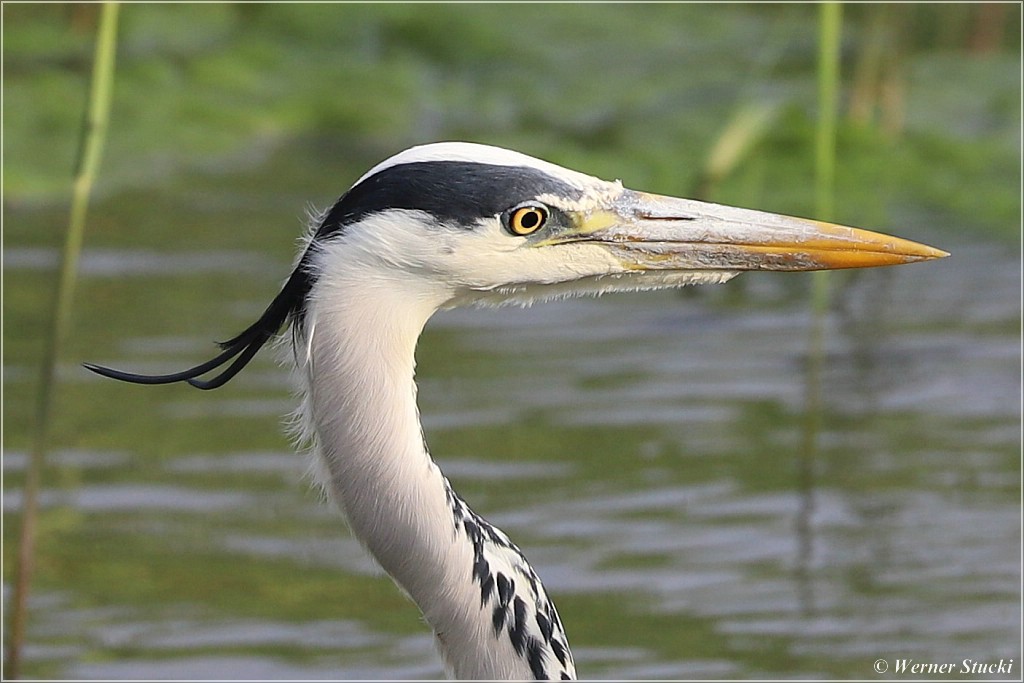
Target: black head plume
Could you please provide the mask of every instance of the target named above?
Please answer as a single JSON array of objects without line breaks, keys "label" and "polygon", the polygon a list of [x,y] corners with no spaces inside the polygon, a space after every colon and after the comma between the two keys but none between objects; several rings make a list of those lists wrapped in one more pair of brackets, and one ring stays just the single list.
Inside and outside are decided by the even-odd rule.
[{"label": "black head plume", "polygon": [[[246,366],[265,343],[281,330],[291,317],[293,324],[300,324],[301,308],[312,283],[306,265],[310,251],[307,252],[278,294],[257,321],[233,338],[219,344],[223,351],[210,360],[183,371],[162,375],[149,375],[130,373],[89,363],[82,363],[85,368],[102,376],[138,384],[165,384],[185,381],[192,386],[204,390],[215,389],[225,384]],[[198,378],[230,362],[229,366],[211,379],[205,380]]]},{"label": "black head plume", "polygon": [[[105,377],[138,384],[166,384],[184,381],[196,388],[207,390],[220,388],[242,370],[262,347],[290,321],[294,325],[301,325],[305,301],[316,276],[309,268],[318,243],[344,233],[345,220],[352,221],[359,216],[347,208],[351,202],[351,190],[340,197],[331,209],[320,219],[305,253],[281,290],[257,321],[233,338],[217,344],[224,350],[215,357],[194,367],[179,372],[161,375],[146,375],[126,372],[90,363],[83,363],[84,368]],[[228,367],[209,380],[198,379],[203,375],[231,362]]]}]

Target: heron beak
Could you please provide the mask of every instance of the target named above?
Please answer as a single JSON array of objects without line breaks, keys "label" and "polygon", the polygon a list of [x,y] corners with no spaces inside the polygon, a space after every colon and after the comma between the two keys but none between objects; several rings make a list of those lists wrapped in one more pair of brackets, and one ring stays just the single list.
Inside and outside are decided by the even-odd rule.
[{"label": "heron beak", "polygon": [[614,202],[606,207],[578,213],[574,224],[548,237],[549,244],[577,242],[598,243],[607,248],[628,270],[741,270],[805,271],[895,265],[946,257],[947,252],[903,239],[869,231],[811,220],[639,192],[625,190]]}]

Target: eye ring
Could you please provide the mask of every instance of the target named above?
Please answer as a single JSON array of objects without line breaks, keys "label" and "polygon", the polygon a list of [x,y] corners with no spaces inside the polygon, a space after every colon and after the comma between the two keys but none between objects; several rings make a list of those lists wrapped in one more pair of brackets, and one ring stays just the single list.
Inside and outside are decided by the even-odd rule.
[{"label": "eye ring", "polygon": [[548,209],[543,205],[535,203],[528,203],[512,208],[503,215],[503,221],[508,232],[516,236],[527,236],[537,231],[546,224],[549,214]]}]

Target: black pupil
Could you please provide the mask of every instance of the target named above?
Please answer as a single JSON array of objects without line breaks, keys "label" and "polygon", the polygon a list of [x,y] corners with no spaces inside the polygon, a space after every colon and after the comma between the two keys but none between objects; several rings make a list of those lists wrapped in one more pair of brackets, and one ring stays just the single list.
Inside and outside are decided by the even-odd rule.
[{"label": "black pupil", "polygon": [[540,212],[535,209],[528,209],[521,212],[520,217],[520,224],[521,228],[528,230],[532,229],[538,226],[540,222]]}]

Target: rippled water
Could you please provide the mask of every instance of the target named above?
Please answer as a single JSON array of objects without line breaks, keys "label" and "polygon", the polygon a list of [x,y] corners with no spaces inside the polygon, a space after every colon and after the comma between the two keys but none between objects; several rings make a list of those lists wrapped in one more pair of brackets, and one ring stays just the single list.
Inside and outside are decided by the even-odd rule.
[{"label": "rippled water", "polygon": [[[808,321],[801,276],[747,275],[729,285],[696,293],[659,293],[562,302],[527,309],[458,310],[439,315],[429,324],[420,348],[420,399],[428,439],[444,470],[474,507],[518,540],[559,605],[582,675],[590,677],[871,677],[876,658],[1020,660],[1019,599],[1019,273],[1017,261],[996,245],[958,243],[950,234],[918,234],[954,252],[946,261],[834,278],[834,309],[827,319],[817,449],[804,447]],[[292,407],[282,370],[262,359],[246,379],[217,393],[129,386],[98,380],[69,365],[61,373],[74,388],[65,409],[102,420],[106,438],[85,430],[82,445],[54,453],[54,467],[64,474],[42,499],[56,540],[44,545],[45,576],[34,598],[29,660],[36,674],[66,677],[215,678],[412,678],[441,676],[438,658],[414,606],[403,600],[306,484],[304,458],[293,453],[275,424]],[[88,359],[146,372],[192,364],[209,350],[206,338],[227,336],[266,299],[261,255],[176,251],[173,257],[134,248],[85,253],[86,310],[109,316],[143,284],[145,296],[171,296],[184,287],[216,292],[225,267],[240,283],[227,297],[208,296],[202,323],[130,318],[115,323],[127,335],[90,341]],[[40,250],[6,249],[5,270],[29,274],[51,257]],[[5,453],[5,475],[17,478],[25,464],[22,452]],[[19,509],[18,490],[6,491],[5,512]],[[189,277],[161,278],[184,268]]]}]

